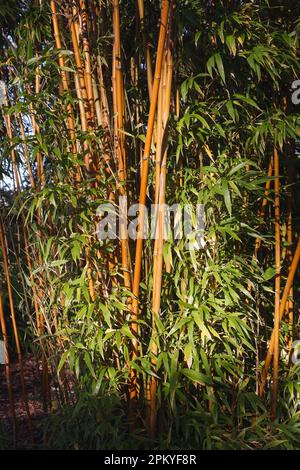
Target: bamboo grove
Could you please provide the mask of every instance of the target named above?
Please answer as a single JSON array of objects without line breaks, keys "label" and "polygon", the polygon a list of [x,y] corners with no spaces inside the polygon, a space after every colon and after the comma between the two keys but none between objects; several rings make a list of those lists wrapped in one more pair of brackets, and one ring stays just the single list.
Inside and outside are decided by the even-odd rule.
[{"label": "bamboo grove", "polygon": [[[39,377],[39,398],[43,405],[43,444],[52,448],[162,448],[213,449],[300,448],[300,372],[296,341],[300,340],[299,305],[300,214],[299,133],[299,106],[291,99],[300,70],[298,55],[300,8],[297,1],[181,0],[2,0],[0,7],[1,35],[0,88],[0,326],[6,355],[2,374],[9,406],[8,419],[0,425],[0,446],[20,446],[20,428],[11,369],[16,366],[30,447],[39,445],[30,390],[23,367],[28,357],[34,357]],[[164,228],[166,204],[190,207],[192,224],[197,203],[204,207],[204,244],[193,250],[194,239],[176,238],[172,231],[166,235]],[[127,218],[114,238],[98,239],[97,224],[103,219],[102,204],[120,216],[124,199],[128,207],[139,203],[136,240],[129,236]],[[154,204],[155,240],[141,236],[147,210]]]}]

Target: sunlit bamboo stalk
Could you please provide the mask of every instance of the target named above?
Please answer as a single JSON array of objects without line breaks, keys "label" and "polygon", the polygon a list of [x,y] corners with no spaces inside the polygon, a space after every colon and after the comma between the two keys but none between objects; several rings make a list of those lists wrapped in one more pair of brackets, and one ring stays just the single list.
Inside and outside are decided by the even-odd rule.
[{"label": "sunlit bamboo stalk", "polygon": [[[152,323],[152,335],[150,347],[153,357],[152,362],[155,367],[156,364],[156,357],[158,352],[158,348],[156,340],[157,336],[157,330],[155,317],[160,315],[162,285],[163,265],[163,247],[165,236],[165,212],[164,207],[165,203],[166,183],[167,157],[167,143],[168,125],[170,110],[173,65],[170,42],[166,52],[166,85],[162,95],[162,120],[161,147],[163,157],[160,166],[160,175],[158,181],[158,202],[157,225],[157,236],[155,240],[153,258],[153,286],[152,309],[153,320]],[[156,405],[157,379],[151,375],[150,380],[150,419],[149,426],[151,435],[154,436],[156,429]]]},{"label": "sunlit bamboo stalk", "polygon": [[81,31],[82,39],[84,56],[85,66],[85,75],[87,94],[89,104],[91,120],[93,123],[95,116],[95,108],[93,87],[92,76],[92,72],[91,57],[89,40],[88,35],[88,18],[86,4],[85,0],[80,0]]},{"label": "sunlit bamboo stalk", "polygon": [[[76,66],[75,83],[76,87],[77,95],[79,102],[81,122],[82,132],[86,133],[89,129],[91,122],[91,116],[88,104],[89,104],[88,95],[86,88],[86,83],[84,69],[82,63],[78,40],[76,32],[75,19],[74,14],[69,14],[69,26],[74,54]],[[85,157],[84,156],[87,172],[93,176],[96,172],[97,166],[97,161],[95,156],[91,150],[90,146],[85,139],[84,141]]]},{"label": "sunlit bamboo stalk", "polygon": [[[292,204],[292,195],[293,197],[292,185],[294,181],[293,168],[290,157],[289,155],[288,170],[288,183],[287,206],[287,243],[288,243],[286,259],[289,264],[292,262],[293,230]],[[289,326],[289,339],[288,344],[289,356],[289,360],[291,359],[293,340],[294,318],[294,309],[293,292],[293,288],[291,288],[289,298],[287,302],[287,311]]]},{"label": "sunlit bamboo stalk", "polygon": [[[138,233],[136,245],[133,286],[132,317],[132,329],[136,337],[133,341],[133,348],[132,359],[134,360],[138,354],[138,341],[137,337],[138,331],[138,325],[135,320],[137,320],[139,315],[139,301],[138,303],[142,263],[143,240],[144,222],[145,213],[144,209],[146,201],[146,195],[148,175],[149,162],[152,138],[153,134],[155,115],[157,104],[162,65],[163,55],[170,4],[169,0],[163,0],[161,11],[161,20],[156,62],[155,73],[148,120],[146,137],[141,169],[141,178],[139,202],[140,206],[138,221]],[[132,400],[136,398],[138,393],[138,385],[135,372],[132,369],[131,376],[130,397]]]},{"label": "sunlit bamboo stalk", "polygon": [[275,267],[276,271],[275,280],[275,301],[274,324],[274,344],[273,367],[272,405],[271,415],[273,419],[275,418],[277,405],[278,386],[279,366],[279,350],[280,318],[280,281],[281,261],[281,257],[280,212],[279,176],[279,158],[277,149],[274,149],[274,199],[275,221]]},{"label": "sunlit bamboo stalk", "polygon": [[138,0],[138,6],[140,25],[143,42],[144,50],[145,61],[146,65],[147,77],[148,91],[149,99],[151,100],[152,93],[153,87],[153,78],[152,65],[151,54],[145,27],[144,1],[145,0]]},{"label": "sunlit bamboo stalk", "polygon": [[[113,16],[114,38],[113,57],[114,75],[113,90],[116,113],[114,117],[116,121],[114,128],[116,133],[115,137],[116,149],[118,160],[119,192],[122,197],[127,199],[126,178],[126,152],[124,136],[124,118],[123,79],[121,59],[121,46],[120,25],[119,0],[113,0]],[[131,279],[129,255],[128,239],[127,228],[126,229],[127,221],[123,220],[121,224],[121,234],[120,232],[121,247],[122,267],[124,279],[124,284],[127,289],[131,290]]]}]

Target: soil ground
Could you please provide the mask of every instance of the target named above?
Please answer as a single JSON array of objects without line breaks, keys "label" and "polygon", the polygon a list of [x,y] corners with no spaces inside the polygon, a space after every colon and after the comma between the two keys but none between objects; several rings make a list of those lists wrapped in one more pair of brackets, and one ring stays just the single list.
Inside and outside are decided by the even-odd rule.
[{"label": "soil ground", "polygon": [[45,415],[41,398],[41,383],[39,367],[35,359],[30,355],[23,359],[24,377],[26,387],[28,402],[32,425],[33,443],[30,431],[26,409],[22,395],[22,390],[20,378],[19,363],[13,362],[10,367],[13,393],[16,422],[16,431],[14,436],[13,422],[10,411],[10,405],[8,396],[4,365],[0,365],[0,449],[6,449],[13,448],[22,449],[39,448],[42,444],[42,437],[41,422]]}]

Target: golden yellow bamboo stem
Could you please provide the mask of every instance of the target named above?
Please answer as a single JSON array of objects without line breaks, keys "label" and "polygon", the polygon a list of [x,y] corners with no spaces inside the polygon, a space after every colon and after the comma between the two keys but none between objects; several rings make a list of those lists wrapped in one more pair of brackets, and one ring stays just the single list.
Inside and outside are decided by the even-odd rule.
[{"label": "golden yellow bamboo stem", "polygon": [[[122,197],[127,197],[126,180],[127,180],[126,171],[126,154],[124,138],[124,120],[123,77],[121,65],[121,48],[120,25],[119,0],[113,0],[113,16],[114,38],[113,56],[114,76],[113,88],[114,98],[114,104],[116,111],[114,118],[116,121],[114,128],[116,133],[115,138],[117,157],[118,161],[119,185],[119,192]],[[127,230],[125,220],[121,225],[121,231],[120,235],[121,241],[121,247],[122,267],[124,279],[124,284],[127,289],[131,290],[131,279],[129,253]]]},{"label": "golden yellow bamboo stem", "polygon": [[114,47],[113,51],[115,56],[114,59],[115,72],[116,90],[116,102],[118,134],[117,144],[119,155],[119,182],[126,182],[126,160],[125,156],[124,133],[124,100],[123,79],[121,59],[121,48],[120,25],[119,0],[113,0],[113,14],[114,36]]},{"label": "golden yellow bamboo stem", "polygon": [[[78,100],[79,109],[81,125],[82,132],[86,132],[88,128],[88,122],[87,124],[86,114],[85,110],[82,96],[77,73],[75,73],[74,78],[76,92]],[[85,163],[87,167],[88,168],[90,164],[89,160],[87,160],[88,156],[85,156]],[[85,141],[84,142],[84,148],[86,149],[87,145]]]},{"label": "golden yellow bamboo stem", "polygon": [[85,0],[80,0],[81,25],[81,31],[85,64],[85,75],[87,94],[89,104],[91,120],[92,122],[94,121],[95,113],[94,97],[93,88],[92,76],[91,61],[90,48],[88,36],[88,27],[86,5]]},{"label": "golden yellow bamboo stem", "polygon": [[[162,144],[163,130],[163,122],[162,117],[165,94],[166,69],[165,50],[162,65],[162,71],[159,89],[157,106],[156,129],[156,141],[155,164],[155,178],[154,189],[155,193],[154,200],[155,207],[154,216],[154,228],[155,238],[153,254],[152,285],[152,311],[155,295],[155,290],[157,286],[157,268],[158,246],[158,237],[161,233],[161,210],[159,210],[159,196],[161,173]],[[151,435],[153,434],[152,430],[155,429],[156,423],[156,411],[155,407],[156,403],[155,397],[156,393],[156,380],[150,376],[147,382],[147,388],[146,392],[147,402],[147,424]],[[155,358],[157,354],[157,347],[153,338],[156,333],[156,329],[154,321],[154,312],[153,310],[152,327],[152,335],[149,349],[154,357],[151,361],[153,367],[156,362]]]},{"label": "golden yellow bamboo stem", "polygon": [[80,34],[81,30],[79,20],[78,9],[75,1],[73,1],[72,10],[72,14],[75,30],[75,32],[78,44],[79,44],[80,40]]},{"label": "golden yellow bamboo stem", "polygon": [[145,27],[144,6],[144,1],[142,0],[138,0],[138,7],[140,24],[142,36],[144,47],[144,51],[147,75],[147,79],[149,99],[151,100],[152,93],[153,87],[153,82],[152,63],[150,49],[148,41]]},{"label": "golden yellow bamboo stem", "polygon": [[[288,168],[288,193],[287,208],[288,212],[287,217],[287,240],[288,244],[287,253],[287,260],[289,264],[292,262],[292,256],[293,234],[292,211],[292,186],[294,178],[293,175],[293,168],[289,157]],[[291,287],[289,298],[287,302],[287,310],[289,325],[289,343],[288,345],[290,357],[291,359],[293,339],[294,315],[293,288]]]},{"label": "golden yellow bamboo stem", "polygon": [[[167,153],[167,141],[168,125],[170,110],[173,65],[172,56],[170,48],[170,39],[169,37],[168,45],[165,57],[165,61],[166,81],[162,88],[162,131],[160,136],[161,142],[161,149],[163,156],[159,167],[158,190],[157,235],[155,239],[153,258],[153,285],[152,308],[153,321],[152,322],[152,334],[150,348],[152,355],[152,363],[155,367],[158,349],[156,341],[157,331],[155,317],[159,317],[160,313],[163,266],[163,247],[165,235],[165,216],[164,211],[166,187]],[[157,379],[151,375],[150,380],[150,401],[149,424],[150,435],[154,437],[156,430],[156,417],[157,419],[156,405]],[[159,127],[160,123],[157,119],[157,124]],[[169,32],[171,29],[171,25],[169,25]]]},{"label": "golden yellow bamboo stem", "polygon": [[[99,97],[101,113],[101,124],[104,130],[103,145],[103,157],[106,164],[105,168],[106,174],[112,174],[111,161],[111,151],[110,147],[111,143],[110,117],[108,101],[106,90],[104,84],[101,60],[99,56],[97,56],[97,74],[99,83],[99,87],[100,95]],[[113,58],[113,75],[115,74],[114,57]],[[114,108],[114,117],[116,114],[116,108]],[[110,199],[113,197],[111,193],[109,197]],[[113,95],[114,93],[114,85],[113,83]],[[114,118],[114,125],[116,120]],[[114,136],[115,134],[115,130],[114,128]]]},{"label": "golden yellow bamboo stem", "polygon": [[279,363],[279,344],[280,322],[280,281],[281,259],[280,225],[280,206],[279,183],[279,158],[277,149],[274,149],[274,173],[275,181],[274,179],[275,193],[274,201],[275,215],[275,267],[276,271],[275,282],[275,301],[274,324],[274,344],[273,367],[273,376],[272,399],[272,408],[271,412],[272,418],[275,418],[277,405],[278,385]]},{"label": "golden yellow bamboo stem", "polygon": [[101,108],[102,112],[102,116],[103,126],[108,129],[109,129],[110,125],[110,117],[108,101],[106,90],[105,88],[103,75],[101,59],[100,56],[97,56],[97,71],[100,90]]},{"label": "golden yellow bamboo stem", "polygon": [[[77,72],[75,75],[75,83],[77,95],[79,102],[81,122],[82,131],[87,132],[91,123],[91,114],[89,108],[89,103],[88,94],[86,88],[86,83],[84,70],[81,59],[79,47],[78,38],[76,32],[75,19],[74,14],[69,16],[69,27],[71,34],[71,38],[75,59]],[[98,163],[95,155],[90,150],[89,145],[85,139],[84,143],[85,155],[85,165],[88,173],[95,174],[98,167]]]},{"label": "golden yellow bamboo stem", "polygon": [[[144,208],[146,201],[146,195],[148,175],[149,162],[152,138],[153,134],[155,115],[157,104],[162,65],[163,55],[170,4],[169,0],[163,0],[162,4],[160,29],[158,45],[155,71],[153,87],[151,98],[150,109],[144,150],[141,171],[141,180],[139,201],[140,207],[138,222],[138,230],[136,247],[133,286],[132,319],[132,330],[136,336],[133,342],[133,351],[132,356],[133,360],[137,357],[138,351],[138,341],[137,337],[138,331],[138,324],[134,321],[138,319],[139,309],[139,301],[138,303],[142,263],[143,237],[145,212]],[[131,377],[130,398],[135,399],[138,392],[138,385],[136,380],[135,373],[131,370]]]},{"label": "golden yellow bamboo stem", "polygon": [[[85,109],[87,109],[88,97],[86,86],[84,73],[84,69],[82,64],[78,42],[75,28],[74,17],[69,17],[69,26],[71,34],[71,38],[72,42],[76,65],[78,75],[78,79],[82,97],[84,103]],[[90,111],[86,110],[87,118],[88,123],[90,119],[89,112]]]},{"label": "golden yellow bamboo stem", "polygon": [[164,100],[166,88],[166,81],[167,71],[166,62],[167,61],[163,60],[162,67],[162,73],[159,90],[157,109],[156,126],[156,144],[155,167],[155,191],[154,202],[156,206],[158,204],[159,196],[159,190],[161,159],[162,147],[163,127],[163,123],[162,116],[163,112]]},{"label": "golden yellow bamboo stem", "polygon": [[87,128],[90,120],[90,116],[88,108],[88,97],[87,93],[85,80],[84,69],[82,64],[79,46],[78,38],[76,33],[75,20],[75,16],[69,16],[69,27],[71,34],[71,39],[73,47],[74,54],[77,72],[78,83],[80,91],[80,97],[82,100],[85,112],[85,120],[87,124],[83,130],[85,131]]},{"label": "golden yellow bamboo stem", "polygon": [[153,313],[159,315],[161,295],[161,283],[162,263],[163,259],[162,254],[163,244],[165,235],[164,230],[164,206],[165,202],[166,180],[167,158],[167,135],[168,129],[167,129],[170,111],[170,105],[172,78],[172,73],[173,63],[170,48],[167,52],[167,62],[166,60],[167,76],[166,89],[163,94],[163,103],[162,128],[163,132],[161,136],[162,142],[162,151],[163,157],[160,166],[160,172],[158,182],[159,187],[158,190],[158,221],[159,225],[158,236],[155,240],[154,255],[154,264],[158,270],[157,272],[153,269],[156,277],[153,283],[154,288],[153,291]]}]

